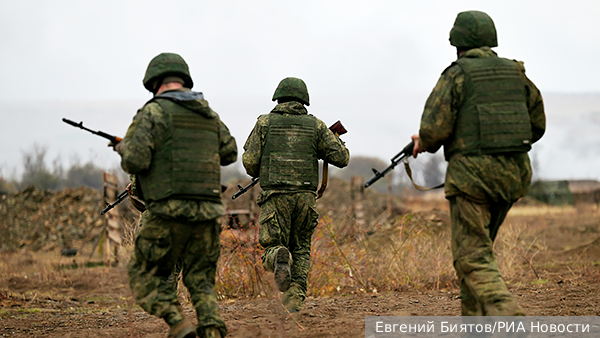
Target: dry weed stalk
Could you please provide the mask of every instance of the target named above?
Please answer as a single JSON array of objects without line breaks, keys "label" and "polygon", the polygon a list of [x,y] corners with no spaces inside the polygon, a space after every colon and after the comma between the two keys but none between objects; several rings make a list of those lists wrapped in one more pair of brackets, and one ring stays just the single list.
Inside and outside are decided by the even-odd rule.
[{"label": "dry weed stalk", "polygon": [[[442,285],[444,279],[452,273],[452,268],[447,231],[429,231],[424,224],[414,223],[408,224],[411,220],[410,215],[393,220],[391,225],[374,225],[367,228],[356,227],[356,223],[350,217],[334,219],[324,217],[318,226],[313,241],[312,263],[309,278],[309,291],[313,296],[357,292],[374,292],[386,290],[395,290],[405,286],[428,287],[432,286],[438,288]],[[350,232],[352,236],[341,236],[337,234]]]},{"label": "dry weed stalk", "polygon": [[217,293],[220,298],[251,297],[264,296],[270,288],[267,281],[263,278],[265,272],[262,266],[261,256],[263,251],[258,242],[258,227],[244,231],[228,229],[223,231],[221,235],[221,254],[217,269],[216,280],[216,289]]},{"label": "dry weed stalk", "polygon": [[[534,266],[534,258],[541,252],[546,251],[547,247],[537,238],[533,236],[531,231],[522,223],[508,223],[501,227],[494,245],[499,267],[505,279],[522,279],[525,274],[527,267],[533,272],[537,280],[542,279]],[[522,264],[523,260],[526,265]]]},{"label": "dry weed stalk", "polygon": [[332,242],[339,251],[340,254],[345,263],[350,270],[356,277],[356,279],[364,289],[368,289],[366,285],[360,277],[353,265],[348,259],[336,239],[335,231],[331,227],[331,221],[327,219],[323,219],[321,222],[331,237]]}]

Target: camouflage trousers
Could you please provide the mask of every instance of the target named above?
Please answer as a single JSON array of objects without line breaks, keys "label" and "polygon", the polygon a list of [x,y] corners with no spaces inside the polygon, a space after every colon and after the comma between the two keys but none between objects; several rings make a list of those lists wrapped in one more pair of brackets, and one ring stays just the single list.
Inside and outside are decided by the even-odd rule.
[{"label": "camouflage trousers", "polygon": [[[175,263],[174,268],[172,274],[169,276],[167,282],[172,285],[173,289],[177,291],[180,279],[181,279],[182,264],[181,259],[181,258]],[[143,225],[143,221],[144,217],[141,217],[139,221],[138,228],[138,229],[142,227]]]},{"label": "camouflage trousers", "polygon": [[484,205],[473,202],[462,196],[454,196],[449,199],[450,203],[452,226],[452,249],[454,264],[460,283],[463,316],[517,316],[524,315],[523,311],[507,288],[498,270],[498,264],[493,249],[493,242],[503,221],[512,205],[510,202],[497,203],[493,205]]},{"label": "camouflage trousers", "polygon": [[265,249],[262,257],[263,267],[268,271],[273,272],[276,252],[280,247],[286,247],[292,255],[291,268],[291,282],[289,290],[285,292],[282,299],[285,306],[298,311],[306,297],[307,287],[307,281],[310,264],[311,238],[318,221],[318,214],[316,210],[316,201],[314,193],[304,192],[297,192],[293,193],[280,193],[269,196],[266,201],[260,204],[259,231],[259,242]]},{"label": "camouflage trousers", "polygon": [[200,222],[187,222],[160,217],[147,210],[142,215],[141,226],[136,239],[134,251],[128,265],[129,283],[134,299],[146,312],[164,319],[172,327],[184,318],[177,296],[177,288],[169,278],[173,273],[176,264],[181,266],[183,283],[189,290],[198,321],[198,328],[201,333],[208,326],[217,326],[224,337],[227,329],[220,316],[214,288],[217,262],[220,254],[220,224],[216,219]]}]

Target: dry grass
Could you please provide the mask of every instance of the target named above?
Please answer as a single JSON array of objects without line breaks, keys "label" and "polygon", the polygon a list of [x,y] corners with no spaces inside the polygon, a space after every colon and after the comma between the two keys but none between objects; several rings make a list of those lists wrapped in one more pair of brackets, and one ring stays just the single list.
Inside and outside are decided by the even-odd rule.
[{"label": "dry grass", "polygon": [[[381,224],[372,224],[361,227],[348,215],[322,216],[313,237],[309,278],[309,295],[317,297],[359,293],[374,293],[382,291],[410,288],[442,290],[457,287],[450,249],[450,227],[447,221],[441,221],[430,214],[416,214],[397,216]],[[61,257],[58,252],[46,252],[32,253],[26,251],[0,254],[0,289],[11,289],[11,285],[19,285],[21,290],[36,290],[40,293],[50,293],[69,288],[93,289],[93,285],[115,283],[108,278],[104,268],[82,268],[90,260],[86,254],[71,258]],[[246,297],[262,297],[275,295],[271,275],[264,271],[260,257],[263,251],[258,242],[258,227],[252,227],[248,230],[223,230],[221,237],[222,251],[218,266],[216,291],[220,299]],[[548,252],[548,246],[534,235],[536,230],[527,224],[509,220],[502,226],[495,244],[495,250],[502,275],[510,283],[529,283],[548,279],[546,268],[536,260]],[[125,224],[124,246],[119,253],[120,262],[126,262],[131,252],[137,226],[135,221]],[[572,266],[574,276],[587,276],[599,279],[597,266],[592,262],[582,260]],[[515,212],[530,215],[553,212],[572,213],[570,208],[543,208],[539,210],[517,207]],[[124,264],[120,264],[121,274],[118,283],[124,287],[127,283]],[[185,291],[179,295],[185,300],[190,297]],[[323,210],[322,215],[337,215]]]},{"label": "dry grass", "polygon": [[126,283],[126,278],[122,267],[122,277],[119,281],[112,280],[110,276],[106,273],[106,269],[101,262],[90,262],[87,256],[83,257],[71,258],[61,257],[59,252],[13,252],[0,255],[0,288],[5,288],[10,291],[30,293],[36,297],[44,296],[51,299],[78,290],[85,291],[93,290],[99,285],[109,285],[114,284],[117,288]]},{"label": "dry grass", "polygon": [[562,206],[540,205],[531,206],[525,205],[517,205],[512,208],[509,212],[508,216],[531,216],[554,215],[573,213],[577,213],[577,209],[573,206],[566,205]]},{"label": "dry grass", "polygon": [[247,231],[233,230],[226,230],[221,233],[221,254],[218,266],[216,280],[216,291],[219,298],[232,298],[250,296],[248,297],[264,296],[269,293],[270,288],[266,275],[262,266],[261,255],[263,251],[258,242],[258,228],[256,227]]},{"label": "dry grass", "polygon": [[[339,216],[335,219],[324,215],[319,222],[313,238],[309,276],[309,294],[316,297],[365,292],[373,293],[390,290],[400,290],[407,287],[438,290],[457,287],[450,246],[450,228],[448,224],[415,217],[411,213],[396,218],[386,223],[360,227],[348,216]],[[271,276],[265,272],[261,265],[260,255],[262,251],[258,243],[257,232],[256,228],[247,232],[225,231],[222,236],[223,250],[217,278],[217,290],[222,297],[263,296],[269,293]],[[534,235],[534,230],[521,223],[506,223],[500,230],[495,243],[495,251],[502,275],[509,282],[529,283],[541,280],[546,276],[541,276],[536,261],[538,255],[547,251],[547,246]]]},{"label": "dry grass", "polygon": [[[411,214],[393,220],[388,226],[379,225],[369,231],[364,228],[359,228],[353,220],[336,221],[324,216],[320,221],[314,235],[309,276],[309,294],[316,297],[361,292],[375,292],[387,290],[399,290],[405,287],[432,289],[446,289],[452,287],[455,278],[449,244],[449,233],[436,228],[431,228],[411,220]],[[76,287],[85,288],[100,283],[109,283],[102,271],[106,268],[95,269],[83,268],[90,261],[86,254],[71,258],[61,257],[58,252],[42,253],[21,252],[0,255],[0,279],[4,281],[17,281],[22,285],[34,285],[42,290],[52,290]],[[226,230],[221,233],[222,251],[217,273],[216,291],[220,299],[229,298],[266,296],[272,293],[271,276],[264,271],[260,257],[263,251],[258,242],[258,232],[256,227],[248,231]],[[535,246],[535,241],[528,243],[522,227],[508,226],[500,232],[496,249],[501,268],[508,279],[521,278],[529,274],[525,259],[532,259],[543,247]],[[132,249],[132,238],[125,237],[126,244],[120,251],[120,261],[127,261]],[[180,294],[184,300],[190,296],[184,292]]]},{"label": "dry grass", "polygon": [[[394,220],[386,226],[378,225],[368,231],[357,226],[355,222],[349,222],[348,228],[342,228],[333,220],[325,217],[320,221],[315,235],[312,256],[313,261],[309,277],[309,292],[316,296],[322,296],[358,292],[376,292],[386,290],[397,290],[407,286],[432,288],[446,287],[450,281],[451,257],[448,247],[447,234],[426,228],[415,222],[411,222],[411,215],[405,215]],[[346,236],[340,235],[346,232]]]},{"label": "dry grass", "polygon": [[507,223],[502,226],[499,231],[498,236],[494,244],[494,249],[503,278],[507,280],[524,281],[534,281],[542,279],[535,262],[535,258],[541,253],[547,251],[547,245],[541,240],[533,235],[533,230],[523,223]]}]

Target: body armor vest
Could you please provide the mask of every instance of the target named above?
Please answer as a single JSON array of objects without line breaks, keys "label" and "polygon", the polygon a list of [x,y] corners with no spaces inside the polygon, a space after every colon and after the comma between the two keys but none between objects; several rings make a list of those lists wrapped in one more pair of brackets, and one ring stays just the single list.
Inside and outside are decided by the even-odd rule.
[{"label": "body armor vest", "polygon": [[168,122],[166,134],[162,142],[156,145],[149,170],[139,177],[143,187],[144,197],[149,201],[167,198],[175,198],[205,200],[219,202],[221,197],[219,148],[218,131],[218,119],[207,118],[168,99],[155,98],[152,102],[157,102],[168,117]]},{"label": "body armor vest", "polygon": [[316,191],[318,184],[317,137],[317,121],[314,117],[307,115],[283,115],[272,112],[269,116],[269,123],[266,140],[261,159],[260,178],[261,188],[273,190],[303,190]]},{"label": "body armor vest", "polygon": [[445,156],[448,161],[456,153],[472,155],[520,152],[528,152],[531,148],[532,133],[530,118],[526,104],[526,92],[524,75],[517,62],[493,56],[482,58],[461,58],[455,62],[463,69],[465,76],[465,84],[466,97],[459,111],[451,140],[445,148]]}]

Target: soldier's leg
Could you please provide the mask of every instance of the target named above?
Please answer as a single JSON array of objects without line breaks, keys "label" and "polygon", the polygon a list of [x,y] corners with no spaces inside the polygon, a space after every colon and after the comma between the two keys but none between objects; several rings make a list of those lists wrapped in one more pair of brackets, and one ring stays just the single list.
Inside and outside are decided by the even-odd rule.
[{"label": "soldier's leg", "polygon": [[176,257],[181,253],[181,244],[173,241],[171,230],[173,226],[172,222],[161,218],[148,211],[142,215],[143,226],[139,231],[135,243],[134,251],[128,266],[129,283],[134,299],[143,309],[149,313],[162,318],[172,327],[184,319],[177,307],[178,303],[176,291],[167,281],[172,272]]},{"label": "soldier's leg", "polygon": [[292,203],[294,201],[286,194],[277,194],[269,197],[264,203],[260,205],[259,226],[259,242],[265,250],[262,256],[263,267],[270,272],[274,272],[276,264],[278,251],[282,248],[288,248],[291,222],[291,216],[294,206]]},{"label": "soldier's leg", "polygon": [[[181,262],[177,261],[175,265],[172,273],[169,277],[168,279],[168,283],[171,284],[174,289],[177,290],[178,286],[178,282],[180,278],[181,266]],[[147,211],[144,211],[141,216],[138,225],[138,233],[141,226],[142,228],[143,223],[144,215]]]},{"label": "soldier's leg", "polygon": [[[504,202],[492,205],[491,210],[491,219],[489,225],[491,241],[494,241],[496,237],[500,227],[504,221],[513,203],[511,202]],[[506,291],[510,297],[510,301],[500,302],[494,306],[493,310],[487,310],[485,311],[494,313],[493,311],[502,315],[521,316],[525,316],[525,313],[511,293],[507,290]]]},{"label": "soldier's leg", "polygon": [[182,269],[183,281],[191,296],[191,300],[196,311],[198,322],[197,333],[203,338],[205,329],[212,327],[217,327],[224,338],[226,331],[226,327],[219,314],[219,309],[214,289],[217,264],[220,253],[220,237],[221,227],[217,219],[202,222],[195,223],[189,227],[189,231],[181,235],[186,235],[189,239],[188,243],[182,256]]},{"label": "soldier's leg", "polygon": [[491,206],[490,210],[491,218],[489,226],[491,240],[494,241],[497,235],[498,231],[500,227],[504,221],[513,203],[505,202],[503,203],[497,203]]},{"label": "soldier's leg", "polygon": [[292,255],[293,263],[291,267],[291,284],[289,290],[282,297],[282,301],[289,311],[299,311],[307,294],[307,281],[310,263],[311,239],[318,222],[318,214],[316,210],[316,202],[314,194],[308,193],[296,193],[296,207],[292,215],[292,224],[290,234],[289,248]]},{"label": "soldier's leg", "polygon": [[475,203],[461,196],[457,196],[450,199],[450,203],[452,222],[452,249],[455,269],[461,284],[462,310],[463,315],[511,316],[524,314],[508,290],[498,270],[496,258],[493,252],[493,244],[490,234],[491,213],[488,206]]}]

